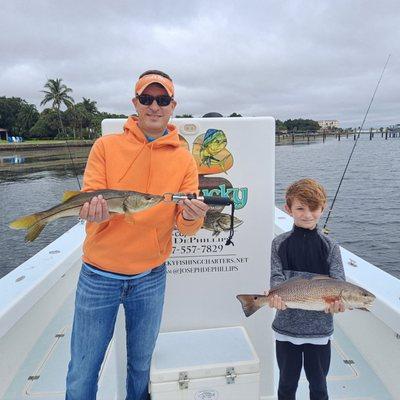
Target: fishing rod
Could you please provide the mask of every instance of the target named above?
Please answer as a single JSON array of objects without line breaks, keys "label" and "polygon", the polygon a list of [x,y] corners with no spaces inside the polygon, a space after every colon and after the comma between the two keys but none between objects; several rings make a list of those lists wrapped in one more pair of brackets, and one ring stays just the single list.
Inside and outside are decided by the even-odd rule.
[{"label": "fishing rod", "polygon": [[385,71],[390,58],[392,54],[389,54],[381,74],[374,91],[363,120],[358,132],[358,134],[349,157],[343,173],[337,189],[331,205],[326,219],[323,228],[324,234],[328,234],[329,230],[326,227],[331,213],[337,197],[339,191],[345,175],[348,167],[356,146],[365,122],[372,104],[379,86]]},{"label": "fishing rod", "polygon": [[61,125],[62,132],[65,136],[66,139],[65,140],[69,154],[70,159],[72,164],[73,171],[78,184],[79,190],[81,190],[81,185],[78,177],[73,159],[68,142],[68,136],[67,136],[63,125],[61,119],[61,115],[59,114]]},{"label": "fishing rod", "polygon": [[81,185],[76,171],[75,166],[70,149],[68,144],[68,140],[66,139],[67,148],[68,150],[72,165],[75,176],[79,187],[79,190],[81,190]]}]

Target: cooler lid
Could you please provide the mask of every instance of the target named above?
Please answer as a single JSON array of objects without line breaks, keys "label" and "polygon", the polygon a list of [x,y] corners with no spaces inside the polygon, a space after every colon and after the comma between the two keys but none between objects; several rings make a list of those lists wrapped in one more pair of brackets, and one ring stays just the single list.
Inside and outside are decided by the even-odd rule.
[{"label": "cooler lid", "polygon": [[233,327],[185,331],[161,333],[158,338],[153,356],[150,375],[151,382],[157,382],[178,381],[180,373],[187,372],[189,379],[209,377],[225,376],[228,368],[234,368],[236,374],[259,372],[259,359],[245,329],[241,326]]}]

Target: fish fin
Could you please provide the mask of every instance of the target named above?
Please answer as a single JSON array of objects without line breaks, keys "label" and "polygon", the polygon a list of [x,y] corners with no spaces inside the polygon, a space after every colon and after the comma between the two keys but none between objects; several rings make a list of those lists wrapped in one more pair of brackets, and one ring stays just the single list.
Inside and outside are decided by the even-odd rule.
[{"label": "fish fin", "polygon": [[283,287],[285,287],[292,284],[292,283],[297,281],[301,281],[305,279],[307,279],[303,277],[297,276],[284,281],[270,289],[269,293],[275,293],[275,292]]},{"label": "fish fin", "polygon": [[322,299],[326,302],[324,303],[330,304],[340,300],[340,297],[338,296],[323,296]]},{"label": "fish fin", "polygon": [[28,231],[25,237],[25,241],[27,242],[31,242],[35,240],[39,235],[43,229],[46,225],[46,223],[39,221],[28,229]]},{"label": "fish fin", "polygon": [[28,229],[35,224],[40,220],[39,214],[32,214],[17,219],[13,221],[9,224],[9,227],[13,229]]},{"label": "fish fin", "polygon": [[246,317],[248,317],[255,313],[256,311],[262,307],[262,306],[256,304],[255,302],[255,298],[265,296],[261,295],[251,295],[241,294],[236,296],[236,297],[240,302],[242,306],[243,311]]},{"label": "fish fin", "polygon": [[210,205],[210,207],[207,212],[207,214],[211,214],[214,213],[218,214],[222,212],[225,207],[226,206],[216,205]]},{"label": "fish fin", "polygon": [[63,203],[72,198],[82,193],[79,191],[65,191],[62,198],[62,203]]},{"label": "fish fin", "polygon": [[318,275],[314,276],[310,279],[313,280],[320,280],[333,279],[329,276],[325,275]]},{"label": "fish fin", "polygon": [[129,223],[130,224],[135,224],[134,213],[125,212],[124,215],[125,222]]}]

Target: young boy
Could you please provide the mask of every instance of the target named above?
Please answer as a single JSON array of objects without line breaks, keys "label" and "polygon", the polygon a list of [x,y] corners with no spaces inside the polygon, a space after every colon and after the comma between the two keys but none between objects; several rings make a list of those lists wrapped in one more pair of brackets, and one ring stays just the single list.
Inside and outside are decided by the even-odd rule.
[{"label": "young boy", "polygon": [[[276,237],[272,242],[270,287],[272,288],[290,278],[295,277],[311,277],[316,274],[325,275],[345,281],[345,276],[341,259],[339,246],[329,237],[323,234],[317,225],[326,205],[327,200],[324,188],[317,181],[310,179],[302,179],[290,185],[286,192],[286,202],[285,209],[294,219],[293,229]],[[330,345],[330,338],[333,332],[333,313],[344,311],[344,305],[338,301],[330,305],[324,312],[293,309],[287,309],[280,297],[274,296],[269,305],[278,310],[272,325],[276,339],[276,353],[280,374],[278,393],[278,400],[294,400],[302,367],[304,365],[305,374],[309,383],[310,400],[328,400],[326,378],[329,369],[331,352]]]}]

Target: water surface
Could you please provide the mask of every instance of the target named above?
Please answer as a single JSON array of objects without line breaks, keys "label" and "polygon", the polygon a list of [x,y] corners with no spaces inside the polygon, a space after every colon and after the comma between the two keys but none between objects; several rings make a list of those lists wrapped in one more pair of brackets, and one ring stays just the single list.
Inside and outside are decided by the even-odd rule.
[{"label": "water surface", "polygon": [[[328,224],[332,235],[341,245],[396,277],[400,278],[400,177],[399,164],[400,138],[386,140],[376,137],[370,142],[367,136],[362,136],[359,140],[347,173],[344,180]],[[1,153],[1,157],[25,157],[30,165],[40,164],[42,170],[38,172],[22,171],[20,162],[16,164],[15,169],[8,169],[0,173],[0,244],[1,248],[0,269],[0,277],[5,275],[33,255],[75,224],[78,220],[74,218],[60,219],[50,224],[33,243],[23,243],[24,232],[8,229],[8,223],[19,216],[49,208],[60,202],[62,193],[66,190],[77,190],[78,186],[68,152],[38,152],[20,153],[13,151],[12,155]],[[312,177],[320,181],[327,189],[330,202],[336,190],[353,144],[352,138],[340,140],[329,139],[324,143],[317,141],[303,144],[276,146],[276,203],[281,209],[284,203],[284,191],[292,181],[305,177]],[[7,160],[3,165],[9,168],[10,164]],[[58,165],[51,166],[55,158]],[[77,156],[84,157],[84,153]],[[82,183],[81,173],[79,178]]]}]

